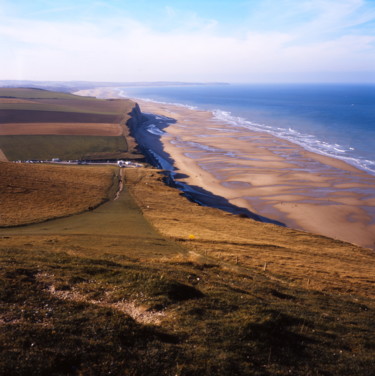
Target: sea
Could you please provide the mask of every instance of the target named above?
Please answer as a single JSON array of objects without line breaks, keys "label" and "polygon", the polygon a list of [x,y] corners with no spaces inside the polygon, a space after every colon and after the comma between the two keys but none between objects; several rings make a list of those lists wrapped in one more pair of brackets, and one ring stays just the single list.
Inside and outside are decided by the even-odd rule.
[{"label": "sea", "polygon": [[342,160],[375,176],[375,84],[216,84],[210,85],[138,86],[117,88],[122,96],[156,102],[186,106],[195,109],[211,111],[215,118],[233,126],[260,132],[266,132],[299,145],[309,151]]}]

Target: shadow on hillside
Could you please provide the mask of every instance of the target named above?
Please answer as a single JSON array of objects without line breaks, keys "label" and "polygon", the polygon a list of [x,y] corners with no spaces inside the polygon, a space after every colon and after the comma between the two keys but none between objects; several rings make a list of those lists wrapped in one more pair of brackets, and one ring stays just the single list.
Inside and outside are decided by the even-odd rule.
[{"label": "shadow on hillside", "polygon": [[146,113],[144,113],[145,122],[132,126],[132,134],[136,139],[142,152],[146,157],[147,161],[151,164],[161,169],[165,170],[165,182],[170,186],[175,187],[182,191],[184,196],[188,199],[201,205],[220,209],[230,213],[253,219],[262,222],[275,224],[281,226],[286,226],[281,222],[256,214],[246,209],[232,204],[225,198],[214,194],[198,186],[192,186],[178,180],[189,176],[176,170],[174,165],[174,161],[169,154],[164,151],[162,143],[160,139],[164,133],[164,129],[177,122],[175,119],[168,117]]}]

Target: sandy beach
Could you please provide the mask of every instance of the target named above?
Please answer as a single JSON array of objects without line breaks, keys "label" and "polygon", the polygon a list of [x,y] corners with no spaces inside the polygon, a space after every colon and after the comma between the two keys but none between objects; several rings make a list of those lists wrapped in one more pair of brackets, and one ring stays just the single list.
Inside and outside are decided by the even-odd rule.
[{"label": "sandy beach", "polygon": [[[293,228],[327,236],[370,248],[375,248],[375,177],[368,174],[340,160],[309,152],[297,145],[268,134],[232,126],[214,118],[212,113],[181,106],[137,100],[143,113],[148,114],[149,120],[138,132],[137,137],[143,147],[151,149],[166,163],[174,166],[178,173],[176,180],[194,187],[201,187],[204,192],[213,194],[211,204],[215,204],[215,198],[222,197],[231,205],[243,208],[265,219]],[[101,93],[101,97],[114,95],[113,91],[108,90]]]},{"label": "sandy beach", "polygon": [[214,120],[211,113],[178,106],[158,104],[137,100],[143,112],[160,115],[174,119],[169,125],[160,139],[165,151],[172,159],[176,168],[188,177],[178,179],[190,185],[201,187],[215,195],[225,197],[231,204],[249,209],[253,213],[281,222],[287,226],[351,242],[366,247],[374,248],[375,240],[375,178],[342,161],[306,151],[297,145],[264,133],[233,129],[225,123]]}]

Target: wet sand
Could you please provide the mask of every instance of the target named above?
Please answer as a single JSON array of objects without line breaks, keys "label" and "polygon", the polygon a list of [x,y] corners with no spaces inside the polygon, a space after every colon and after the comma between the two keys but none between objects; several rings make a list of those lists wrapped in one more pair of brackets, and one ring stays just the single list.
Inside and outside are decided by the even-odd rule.
[{"label": "wet sand", "polygon": [[[169,168],[173,165],[179,174],[174,178],[184,184],[194,187],[201,187],[206,194],[211,193],[211,203],[215,205],[215,199],[224,198],[231,204],[283,224],[289,227],[327,236],[366,247],[375,249],[375,177],[364,172],[340,160],[309,152],[299,146],[266,133],[256,132],[216,120],[210,112],[194,110],[181,106],[154,103],[137,99],[142,111],[149,114],[149,122],[137,131],[137,138],[145,148],[151,148]],[[106,91],[104,95],[108,97],[115,92]]]}]

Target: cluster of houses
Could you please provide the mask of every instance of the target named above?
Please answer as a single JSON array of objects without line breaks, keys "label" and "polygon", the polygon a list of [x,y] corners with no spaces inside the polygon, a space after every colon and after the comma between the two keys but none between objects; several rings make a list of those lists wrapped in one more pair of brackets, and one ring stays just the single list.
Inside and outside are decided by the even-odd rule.
[{"label": "cluster of houses", "polygon": [[141,164],[129,161],[118,160],[117,163],[118,166],[122,168],[131,167],[143,167],[143,165]]},{"label": "cluster of houses", "polygon": [[123,168],[128,168],[143,167],[143,165],[139,163],[137,163],[130,161],[118,160],[117,162],[111,161],[92,161],[74,160],[64,161],[59,158],[53,158],[50,160],[29,160],[23,161],[19,160],[14,162],[19,163],[49,163],[70,164],[101,164],[99,165],[106,164],[117,164],[118,167]]}]

